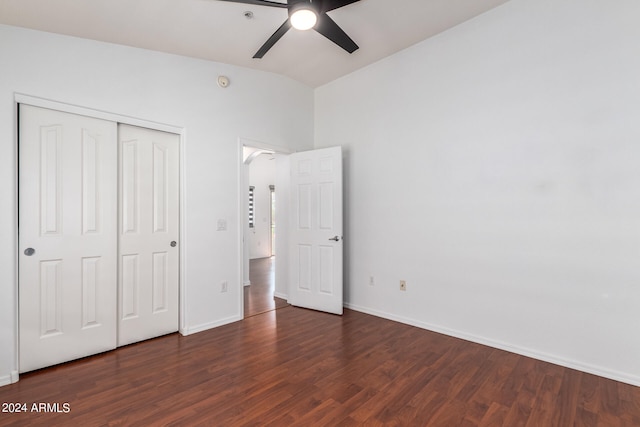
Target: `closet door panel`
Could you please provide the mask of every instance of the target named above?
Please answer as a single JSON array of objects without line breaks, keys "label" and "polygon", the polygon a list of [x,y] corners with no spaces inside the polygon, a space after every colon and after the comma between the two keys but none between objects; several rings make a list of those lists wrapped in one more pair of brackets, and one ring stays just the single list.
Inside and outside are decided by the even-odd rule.
[{"label": "closet door panel", "polygon": [[[124,345],[173,332],[178,331],[179,197],[179,135],[126,125],[119,125],[119,134],[121,170],[120,174],[121,226],[119,238],[121,271],[119,281],[120,293],[118,325],[118,345]],[[129,264],[135,259],[135,268]]]},{"label": "closet door panel", "polygon": [[116,344],[117,260],[117,123],[25,105],[21,105],[19,127],[19,273],[20,372],[26,372],[115,348]]}]

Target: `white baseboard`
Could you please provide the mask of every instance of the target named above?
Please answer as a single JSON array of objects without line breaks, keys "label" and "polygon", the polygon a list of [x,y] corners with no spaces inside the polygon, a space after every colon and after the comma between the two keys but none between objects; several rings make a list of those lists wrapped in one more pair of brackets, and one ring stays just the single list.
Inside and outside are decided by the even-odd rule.
[{"label": "white baseboard", "polygon": [[626,373],[567,359],[554,355],[522,347],[516,346],[484,337],[447,328],[377,310],[348,303],[344,303],[344,307],[375,316],[421,328],[445,335],[454,337],[521,355],[565,367],[640,387],[640,377]]},{"label": "white baseboard", "polygon": [[11,381],[11,377],[10,375],[6,375],[4,376],[0,376],[0,387],[8,385],[12,383]]},{"label": "white baseboard", "polygon": [[288,295],[283,293],[275,292],[274,293],[274,297],[280,298],[281,299],[288,300]]},{"label": "white baseboard", "polygon": [[11,371],[8,375],[0,376],[0,387],[8,385],[17,382],[19,378],[19,374],[18,371]]},{"label": "white baseboard", "polygon": [[179,332],[184,336],[185,336],[200,332],[217,327],[221,326],[238,321],[242,320],[242,317],[235,315],[218,321],[206,323],[189,327],[184,328]]}]

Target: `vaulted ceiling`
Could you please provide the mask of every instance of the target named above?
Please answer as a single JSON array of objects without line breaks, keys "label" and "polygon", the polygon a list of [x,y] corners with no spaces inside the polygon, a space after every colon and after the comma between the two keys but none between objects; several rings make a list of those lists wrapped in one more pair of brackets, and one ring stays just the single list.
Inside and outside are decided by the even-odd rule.
[{"label": "vaulted ceiling", "polygon": [[[287,18],[287,9],[208,0],[0,0],[0,23],[204,59],[282,74],[312,87],[317,87],[381,59],[461,23],[502,4],[508,0],[361,0],[333,11],[328,14],[361,47],[351,55],[316,32],[291,30],[261,59],[252,59],[253,55],[271,35]],[[252,12],[252,19],[245,17],[247,11]],[[273,0],[284,4],[286,0]]]}]

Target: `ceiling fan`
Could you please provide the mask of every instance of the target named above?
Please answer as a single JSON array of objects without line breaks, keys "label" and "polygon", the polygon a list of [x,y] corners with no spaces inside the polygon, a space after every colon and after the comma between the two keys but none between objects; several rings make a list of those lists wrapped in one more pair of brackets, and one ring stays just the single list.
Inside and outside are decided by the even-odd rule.
[{"label": "ceiling fan", "polygon": [[252,58],[262,58],[291,27],[301,30],[307,30],[312,28],[319,33],[335,43],[349,53],[352,53],[359,48],[357,44],[326,14],[328,12],[361,0],[287,0],[287,4],[264,0],[220,0],[223,1],[241,3],[247,4],[283,8],[287,8],[289,17],[271,36],[256,53]]}]

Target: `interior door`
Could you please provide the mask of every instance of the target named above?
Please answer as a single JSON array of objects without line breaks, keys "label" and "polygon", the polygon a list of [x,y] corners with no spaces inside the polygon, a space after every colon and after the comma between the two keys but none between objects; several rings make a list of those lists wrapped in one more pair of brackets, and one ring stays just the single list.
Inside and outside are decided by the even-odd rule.
[{"label": "interior door", "polygon": [[343,254],[342,183],[342,160],[341,147],[328,148],[297,153],[290,155],[291,179],[291,216],[292,228],[290,253],[291,259],[291,267],[289,297],[292,305],[338,314],[343,314]]},{"label": "interior door", "polygon": [[120,201],[118,331],[118,346],[124,345],[173,332],[178,331],[179,240],[179,135],[127,125],[119,125],[120,155]]},{"label": "interior door", "polygon": [[19,126],[19,294],[20,372],[25,372],[116,348],[117,181],[117,123],[29,106],[21,104]]}]

